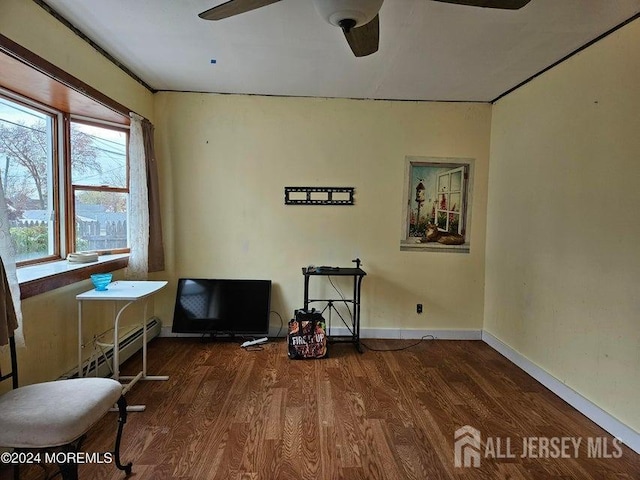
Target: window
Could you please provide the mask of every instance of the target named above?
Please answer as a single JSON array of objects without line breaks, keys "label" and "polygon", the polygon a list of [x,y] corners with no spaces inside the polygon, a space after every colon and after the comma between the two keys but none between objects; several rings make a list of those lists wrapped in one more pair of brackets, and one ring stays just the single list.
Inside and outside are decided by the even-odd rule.
[{"label": "window", "polygon": [[18,265],[63,258],[71,251],[124,251],[128,247],[127,234],[128,169],[127,156],[128,131],[125,127],[81,119],[69,118],[64,113],[22,98],[9,92],[0,90],[0,180],[9,211],[10,233],[15,245]]},{"label": "window", "polygon": [[470,235],[473,159],[414,157],[406,157],[403,218],[403,229],[401,239],[401,250],[453,251],[462,252],[470,252]]},{"label": "window", "polygon": [[436,224],[439,231],[444,232],[452,232],[464,235],[465,231],[464,222],[459,221],[464,213],[465,188],[464,190],[465,167],[458,168],[448,169],[441,173],[437,174],[438,194],[438,198],[434,207],[435,215],[427,217],[429,221]]},{"label": "window", "polygon": [[70,130],[71,160],[71,177],[74,203],[75,231],[73,244],[75,251],[113,251],[127,248],[127,212],[128,190],[127,163],[127,133],[123,130],[110,128],[72,121]]},{"label": "window", "polygon": [[0,171],[2,186],[9,213],[9,230],[16,249],[16,258],[18,262],[28,262],[36,259],[53,257],[59,253],[58,221],[55,214],[57,210],[55,202],[55,142],[57,126],[57,116],[42,110],[38,110],[23,104],[0,97]]}]

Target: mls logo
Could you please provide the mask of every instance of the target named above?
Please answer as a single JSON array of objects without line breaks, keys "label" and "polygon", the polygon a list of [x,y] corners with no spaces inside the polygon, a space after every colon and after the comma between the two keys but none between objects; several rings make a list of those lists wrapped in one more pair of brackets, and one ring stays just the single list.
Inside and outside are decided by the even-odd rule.
[{"label": "mls logo", "polygon": [[455,431],[454,437],[455,441],[454,446],[454,466],[458,468],[461,467],[479,467],[480,463],[481,455],[480,451],[481,447],[481,435],[478,430],[468,425],[465,425]]}]

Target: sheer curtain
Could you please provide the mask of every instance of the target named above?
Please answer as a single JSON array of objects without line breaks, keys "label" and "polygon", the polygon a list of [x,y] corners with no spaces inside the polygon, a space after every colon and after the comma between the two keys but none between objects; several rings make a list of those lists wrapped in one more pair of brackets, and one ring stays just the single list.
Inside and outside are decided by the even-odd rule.
[{"label": "sheer curtain", "polygon": [[0,345],[6,344],[7,338],[13,334],[18,345],[23,346],[24,342],[22,331],[22,318],[20,298],[20,290],[16,273],[15,252],[14,246],[10,236],[8,216],[8,211],[3,189],[2,182],[0,182],[0,255],[1,259],[0,272],[0,290],[2,293],[0,300]]},{"label": "sheer curtain", "polygon": [[128,227],[130,239],[130,253],[127,272],[127,277],[134,280],[142,280],[147,278],[148,272],[149,219],[148,195],[142,123],[143,117],[131,112],[131,119],[129,143],[130,186],[129,190]]},{"label": "sheer curtain", "polygon": [[160,211],[160,194],[157,167],[154,144],[154,127],[149,121],[134,113],[130,113],[131,119],[129,146],[130,178],[129,222],[130,242],[131,251],[127,273],[127,278],[141,280],[147,278],[149,272],[155,272],[164,270],[164,249]]}]

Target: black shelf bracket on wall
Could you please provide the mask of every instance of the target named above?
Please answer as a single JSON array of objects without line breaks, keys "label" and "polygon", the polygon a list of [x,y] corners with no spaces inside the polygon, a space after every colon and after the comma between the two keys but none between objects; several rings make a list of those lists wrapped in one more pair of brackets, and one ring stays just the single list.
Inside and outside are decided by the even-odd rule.
[{"label": "black shelf bracket on wall", "polygon": [[285,199],[285,205],[354,205],[354,187],[284,187]]}]

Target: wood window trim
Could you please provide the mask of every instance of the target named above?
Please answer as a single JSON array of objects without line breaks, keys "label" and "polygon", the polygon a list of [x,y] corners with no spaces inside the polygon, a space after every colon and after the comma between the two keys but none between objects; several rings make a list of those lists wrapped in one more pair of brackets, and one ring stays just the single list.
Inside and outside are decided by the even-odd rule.
[{"label": "wood window trim", "polygon": [[72,270],[51,274],[31,280],[20,282],[21,299],[29,298],[59,288],[88,279],[91,274],[96,273],[102,273],[106,271],[114,271],[128,267],[128,255],[117,258],[89,264]]},{"label": "wood window trim", "polygon": [[132,110],[116,101],[5,36],[0,33],[0,68],[6,76],[2,86],[18,94],[54,108],[63,112],[74,114],[125,125],[130,125],[129,114]]},{"label": "wood window trim", "polygon": [[[110,98],[94,88],[0,33],[0,69],[3,73],[1,86],[19,95],[64,113],[68,122],[69,114],[119,124],[126,128],[130,123],[129,114],[132,110]],[[45,273],[38,277],[20,282],[21,298],[26,299],[68,285],[88,279],[91,274],[122,269],[128,266],[128,255],[119,255],[112,259],[108,259],[61,272]],[[66,262],[66,260],[58,260],[50,264]],[[26,266],[17,270],[32,268]]]}]

